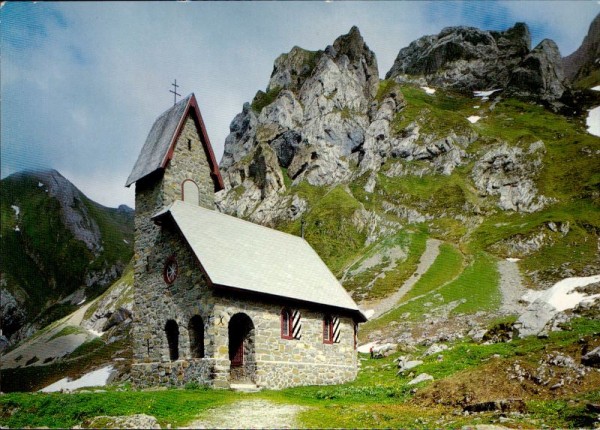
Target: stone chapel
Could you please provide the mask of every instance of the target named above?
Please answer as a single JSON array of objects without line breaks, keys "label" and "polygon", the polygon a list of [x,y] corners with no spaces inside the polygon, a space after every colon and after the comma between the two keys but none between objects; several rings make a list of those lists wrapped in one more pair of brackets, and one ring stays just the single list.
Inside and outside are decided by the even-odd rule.
[{"label": "stone chapel", "polygon": [[135,386],[178,385],[194,382],[225,389],[236,383],[254,384],[258,387],[278,389],[291,386],[341,383],[355,379],[358,370],[356,349],[358,324],[367,320],[353,300],[315,252],[304,239],[220,213],[215,209],[214,194],[225,188],[195,96],[191,94],[160,115],[153,125],[126,184],[135,186],[134,302],[132,381]]}]

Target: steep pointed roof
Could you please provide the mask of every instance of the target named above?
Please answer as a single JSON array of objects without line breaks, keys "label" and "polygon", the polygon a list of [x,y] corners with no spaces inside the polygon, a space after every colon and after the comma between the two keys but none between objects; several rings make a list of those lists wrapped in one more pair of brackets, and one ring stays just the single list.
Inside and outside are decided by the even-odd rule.
[{"label": "steep pointed roof", "polygon": [[152,218],[158,222],[166,217],[172,218],[197,258],[212,285],[317,304],[345,310],[361,321],[367,320],[351,297],[308,243],[302,238],[272,229],[182,201],[176,201]]},{"label": "steep pointed roof", "polygon": [[175,144],[184,126],[186,119],[190,113],[196,122],[203,146],[205,150],[211,170],[211,175],[215,185],[215,191],[222,190],[224,186],[209,138],[194,94],[192,93],[159,116],[154,123],[143,147],[125,185],[127,187],[157,170],[165,168],[172,155]]}]

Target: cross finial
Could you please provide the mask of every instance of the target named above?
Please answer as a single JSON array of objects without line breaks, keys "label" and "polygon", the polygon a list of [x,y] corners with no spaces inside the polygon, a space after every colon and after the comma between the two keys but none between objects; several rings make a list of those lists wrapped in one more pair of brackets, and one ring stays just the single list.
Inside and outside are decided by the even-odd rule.
[{"label": "cross finial", "polygon": [[170,84],[174,87],[174,90],[170,90],[170,92],[174,94],[174,106],[176,103],[176,98],[177,96],[181,96],[181,94],[177,93],[177,89],[179,86],[179,84],[178,86],[175,78],[174,83]]}]

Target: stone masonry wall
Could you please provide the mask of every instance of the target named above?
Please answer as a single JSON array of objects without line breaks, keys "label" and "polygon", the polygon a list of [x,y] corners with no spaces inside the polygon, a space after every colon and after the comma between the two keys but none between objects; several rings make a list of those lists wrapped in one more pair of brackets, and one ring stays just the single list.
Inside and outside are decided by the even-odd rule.
[{"label": "stone masonry wall", "polygon": [[[158,244],[152,256],[150,270],[144,273],[144,287],[136,293],[136,306],[141,312],[136,312],[134,341],[136,345],[132,370],[134,385],[142,387],[159,384],[180,385],[193,381],[227,389],[232,381],[229,357],[229,322],[235,314],[243,313],[250,318],[254,327],[253,333],[253,380],[258,386],[277,389],[291,386],[340,383],[353,380],[357,372],[357,357],[354,348],[354,333],[353,320],[348,317],[340,317],[340,342],[333,344],[323,344],[323,312],[300,308],[302,329],[300,339],[282,339],[280,314],[284,306],[293,307],[282,299],[281,303],[267,303],[260,300],[240,299],[216,292],[208,286],[192,253],[173,226],[163,225],[158,237]],[[204,323],[204,341],[205,359],[193,359],[189,339],[188,324],[193,315],[200,315]],[[179,327],[179,360],[170,364],[168,341],[164,328],[168,319],[174,319]],[[163,279],[164,262],[170,255],[176,255],[180,271],[175,282],[169,286]]]},{"label": "stone masonry wall", "polygon": [[[244,374],[261,387],[280,388],[297,385],[341,383],[355,378],[357,371],[357,357],[354,348],[354,331],[352,318],[340,317],[340,343],[324,344],[322,340],[323,312],[301,308],[302,336],[299,340],[281,339],[280,315],[285,299],[278,303],[252,299],[239,299],[234,295],[216,291],[208,284],[195,257],[176,227],[167,221],[160,227],[151,220],[151,216],[181,197],[182,182],[190,178],[199,186],[199,205],[214,210],[214,187],[207,158],[192,118],[188,118],[175,147],[172,159],[163,174],[153,174],[136,182],[136,205],[134,259],[134,305],[132,381],[135,386],[182,385],[191,381],[226,388],[232,383],[229,356],[229,322],[238,312],[247,315],[253,323],[252,341],[247,343],[247,354],[254,364]],[[193,358],[188,325],[194,315],[200,315],[204,325],[204,358]],[[165,325],[168,320],[173,320],[178,324],[179,359],[171,363]],[[170,286],[165,282],[163,272],[168,257],[174,257],[178,264],[178,277]],[[188,150],[188,138],[192,146]]]},{"label": "stone masonry wall", "polygon": [[[136,199],[134,261],[134,302],[133,351],[135,360],[153,360],[165,355],[163,342],[156,339],[165,337],[157,335],[163,330],[167,315],[171,315],[170,319],[175,319],[179,326],[180,334],[187,334],[187,319],[184,324],[175,318],[181,312],[174,304],[172,296],[177,286],[166,290],[162,274],[166,258],[176,253],[180,238],[173,238],[169,241],[175,245],[169,248],[163,246],[162,230],[151,219],[152,215],[182,197],[182,182],[187,179],[192,179],[199,188],[199,205],[214,210],[214,184],[211,178],[209,164],[193,119],[189,115],[183,129],[176,143],[172,158],[163,174],[153,174],[136,182]],[[197,275],[194,279],[178,280],[189,284],[182,291],[195,291],[186,296],[185,300],[189,302],[194,301],[198,288],[191,289],[192,285],[205,285],[205,281],[201,278],[197,269]],[[191,260],[184,264],[190,270],[193,257],[188,255]],[[206,311],[200,314],[205,322]],[[180,348],[188,345],[183,341]],[[191,149],[187,148],[190,140]]]},{"label": "stone masonry wall", "polygon": [[[214,198],[215,186],[210,174],[211,172],[210,166],[193,118],[188,116],[183,129],[176,143],[172,159],[165,171],[163,182],[163,188],[165,201],[170,202],[182,199],[182,183],[187,179],[193,180],[199,189],[199,205],[206,208],[211,209],[215,209]],[[190,141],[191,149],[188,149],[188,140]]]},{"label": "stone masonry wall", "polygon": [[220,381],[228,381],[228,322],[235,313],[244,313],[250,317],[254,325],[256,373],[254,382],[261,387],[278,389],[297,385],[335,384],[353,380],[357,373],[357,355],[354,346],[354,323],[352,318],[340,316],[340,336],[339,343],[329,344],[323,343],[323,322],[324,312],[300,308],[302,329],[300,339],[282,339],[280,314],[282,309],[286,304],[283,298],[281,304],[271,304],[258,301],[223,298],[215,303],[214,308],[216,325],[213,326],[216,347],[215,354],[215,378]]}]

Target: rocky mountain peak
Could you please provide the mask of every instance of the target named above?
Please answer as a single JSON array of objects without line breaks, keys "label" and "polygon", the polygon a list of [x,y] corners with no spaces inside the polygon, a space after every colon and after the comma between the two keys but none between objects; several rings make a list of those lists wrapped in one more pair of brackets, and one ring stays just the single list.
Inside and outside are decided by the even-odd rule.
[{"label": "rocky mountain peak", "polygon": [[339,62],[345,57],[347,57],[351,65],[366,84],[365,88],[368,92],[366,96],[374,97],[377,91],[379,79],[377,61],[374,52],[370,50],[359,31],[358,27],[353,26],[348,34],[338,37],[334,42],[333,49],[328,48],[325,52],[330,55]]},{"label": "rocky mountain peak", "polygon": [[[564,70],[567,78],[572,82],[576,82],[592,75],[593,72],[600,70],[600,13],[594,19],[590,25],[588,32],[579,48],[574,52],[563,59]],[[596,80],[594,83],[598,83]]]},{"label": "rocky mountain peak", "polygon": [[[366,138],[371,117],[377,114],[378,103],[373,103],[379,87],[379,75],[376,57],[366,44],[357,27],[352,27],[348,33],[339,37],[323,50],[311,51],[296,47],[276,59],[266,92],[259,91],[251,104],[244,105],[242,112],[235,117],[230,126],[230,134],[226,139],[223,159],[220,166],[228,188],[237,190],[220,201],[221,210],[247,217],[251,211],[258,222],[274,218],[268,212],[281,203],[276,197],[287,189],[280,170],[285,167],[290,178],[296,182],[306,180],[313,185],[331,184],[347,179],[351,173],[350,163],[358,163],[358,156]],[[382,99],[388,100],[385,108],[393,111],[401,106],[402,94],[398,91],[392,92]],[[304,205],[297,198],[292,206],[299,208]],[[290,205],[282,205],[287,214]],[[245,201],[242,207],[236,202]]]},{"label": "rocky mountain peak", "polygon": [[544,39],[529,53],[513,71],[509,82],[507,86],[510,92],[518,96],[528,97],[534,94],[544,100],[555,100],[560,98],[566,89],[564,82],[565,78],[559,49],[555,42],[549,39]]},{"label": "rocky mountain peak", "polygon": [[75,238],[83,242],[90,251],[97,255],[102,251],[102,240],[100,230],[97,224],[90,215],[86,206],[82,201],[82,193],[69,181],[56,170],[50,169],[22,173],[25,175],[29,175],[34,178],[47,187],[49,195],[55,198],[59,201],[61,208],[61,216],[64,224],[71,232]]},{"label": "rocky mountain peak", "polygon": [[298,91],[306,79],[311,73],[315,66],[316,62],[323,52],[321,51],[312,51],[306,50],[295,45],[289,53],[280,55],[275,61],[272,73],[267,88],[267,93],[279,89],[285,89],[293,91]]},{"label": "rocky mountain peak", "polygon": [[561,98],[566,88],[560,54],[555,43],[548,39],[541,42],[535,49],[531,50],[531,36],[527,24],[517,22],[513,27],[501,32],[487,31],[471,27],[449,27],[444,29],[437,35],[425,36],[411,43],[408,47],[401,49],[392,68],[386,75],[386,79],[393,79],[397,82],[410,82],[468,91],[487,89],[510,89],[513,95],[529,98],[538,98],[551,102]]}]

